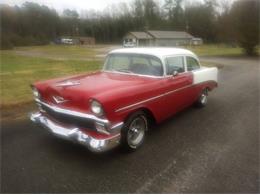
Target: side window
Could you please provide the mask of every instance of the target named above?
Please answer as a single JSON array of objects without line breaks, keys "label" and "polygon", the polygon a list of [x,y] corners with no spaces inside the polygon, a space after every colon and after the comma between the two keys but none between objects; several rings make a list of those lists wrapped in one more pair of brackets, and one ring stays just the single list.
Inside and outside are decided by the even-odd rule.
[{"label": "side window", "polygon": [[176,71],[180,73],[184,72],[185,70],[184,61],[184,57],[180,56],[176,57],[170,57],[166,58],[166,71],[167,75],[172,75],[174,71]]},{"label": "side window", "polygon": [[187,69],[188,71],[192,71],[195,70],[200,69],[200,66],[198,62],[195,58],[187,56],[186,58],[187,62]]},{"label": "side window", "polygon": [[150,61],[150,65],[151,69],[150,67],[152,73],[154,74],[152,75],[158,76],[162,76],[163,74],[163,69],[162,64],[160,60],[156,58],[152,58],[151,56]]}]

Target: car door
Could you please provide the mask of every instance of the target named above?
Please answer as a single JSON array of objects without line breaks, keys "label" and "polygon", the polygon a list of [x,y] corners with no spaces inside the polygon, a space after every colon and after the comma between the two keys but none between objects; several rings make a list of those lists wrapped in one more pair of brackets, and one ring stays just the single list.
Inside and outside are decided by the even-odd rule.
[{"label": "car door", "polygon": [[[185,63],[185,56],[170,56],[165,58],[166,71],[165,86],[165,100],[167,108],[167,114],[168,116],[173,114],[181,110],[189,104],[190,87],[191,87],[193,80],[192,73],[187,71]],[[178,74],[174,76],[173,73],[176,72],[176,70]]]}]

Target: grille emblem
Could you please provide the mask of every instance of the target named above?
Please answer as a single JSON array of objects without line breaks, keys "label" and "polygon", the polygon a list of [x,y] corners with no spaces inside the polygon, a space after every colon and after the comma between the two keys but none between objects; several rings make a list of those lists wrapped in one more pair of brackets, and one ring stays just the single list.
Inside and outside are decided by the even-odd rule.
[{"label": "grille emblem", "polygon": [[63,97],[57,96],[53,96],[54,101],[58,104],[60,104],[68,101],[69,100],[65,100]]}]

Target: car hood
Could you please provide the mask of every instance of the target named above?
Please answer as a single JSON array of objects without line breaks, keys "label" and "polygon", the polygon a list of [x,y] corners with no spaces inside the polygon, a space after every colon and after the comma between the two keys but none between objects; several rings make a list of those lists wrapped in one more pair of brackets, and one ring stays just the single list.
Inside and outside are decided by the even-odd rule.
[{"label": "car hood", "polygon": [[[128,95],[129,97],[129,93],[135,93],[135,89],[141,86],[145,86],[151,82],[153,78],[134,75],[123,74],[119,73],[101,72],[96,72],[98,73],[78,75],[73,77],[64,78],[51,80],[43,82],[35,83],[35,87],[38,88],[43,99],[48,102],[54,104],[60,104],[60,106],[77,108],[78,110],[82,110],[82,107],[88,107],[90,99],[95,99],[99,101],[104,104],[106,102],[114,98],[118,97],[122,98],[123,96]],[[60,100],[57,103],[57,99]]]}]

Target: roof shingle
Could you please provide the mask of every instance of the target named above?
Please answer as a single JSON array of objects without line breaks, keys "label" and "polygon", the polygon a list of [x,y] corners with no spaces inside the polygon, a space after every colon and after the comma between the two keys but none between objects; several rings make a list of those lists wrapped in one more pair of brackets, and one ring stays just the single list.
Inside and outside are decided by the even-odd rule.
[{"label": "roof shingle", "polygon": [[138,39],[153,39],[153,37],[147,33],[145,32],[130,32],[130,34],[131,34],[137,38]]},{"label": "roof shingle", "polygon": [[189,38],[193,38],[193,36],[186,32],[182,31],[147,31],[149,34],[155,38],[160,39],[180,39],[184,38],[185,39]]}]

